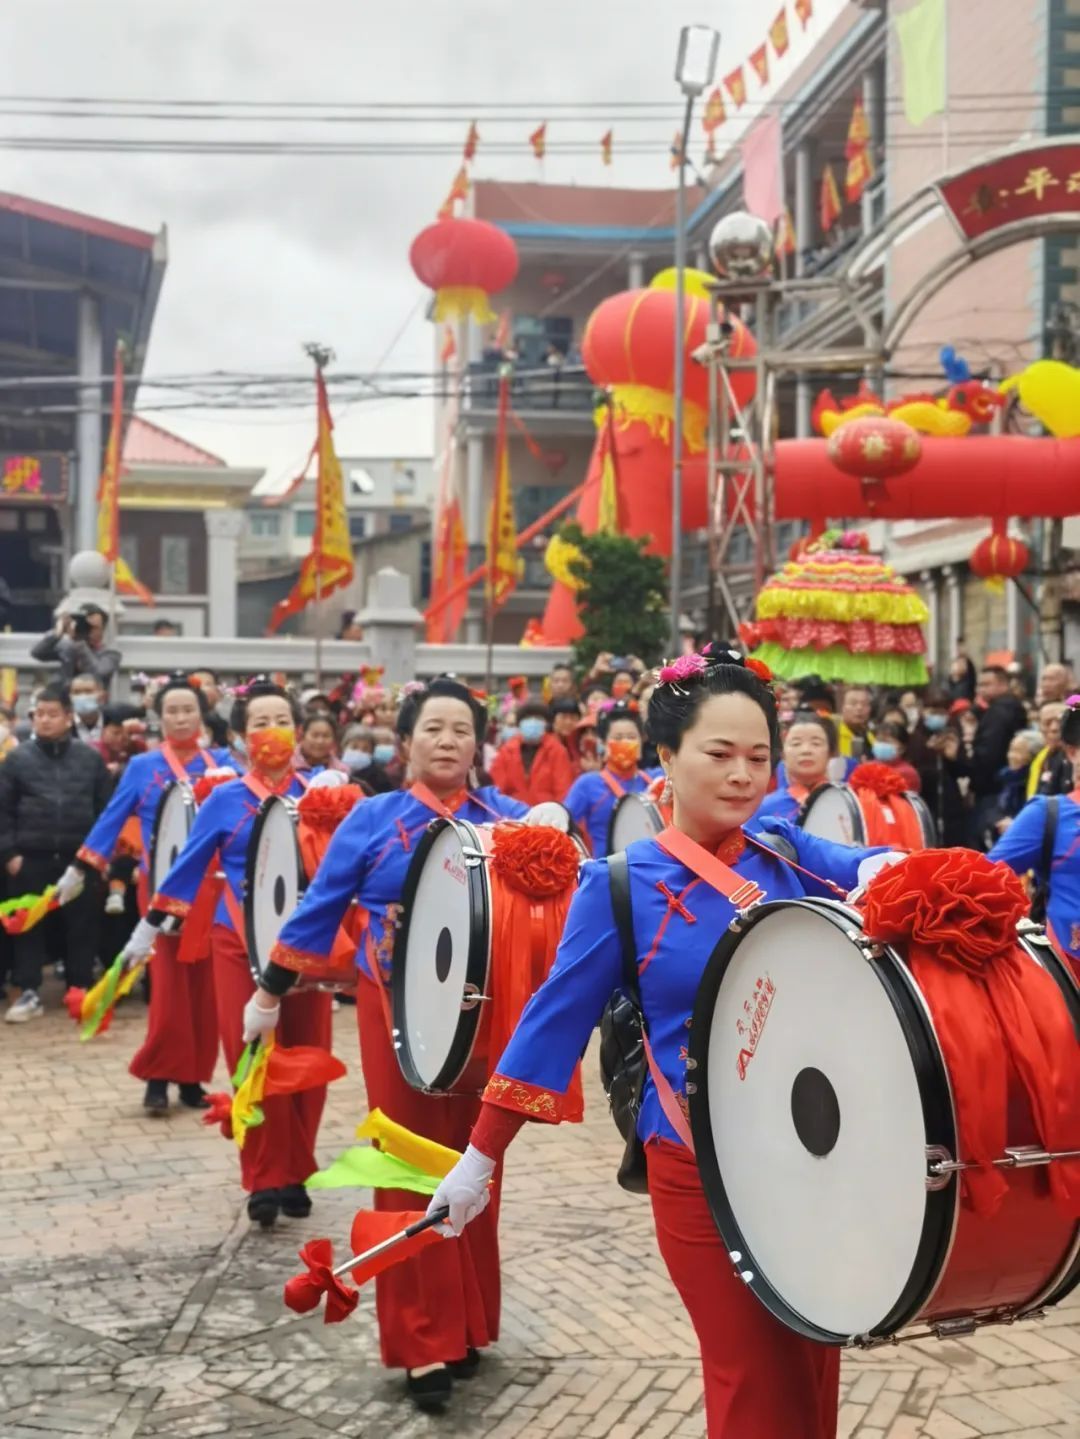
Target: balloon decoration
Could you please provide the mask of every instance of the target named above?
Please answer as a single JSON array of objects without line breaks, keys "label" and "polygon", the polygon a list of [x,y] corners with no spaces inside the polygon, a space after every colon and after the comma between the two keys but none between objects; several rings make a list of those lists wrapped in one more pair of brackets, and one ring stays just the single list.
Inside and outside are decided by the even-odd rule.
[{"label": "balloon decoration", "polygon": [[1071,438],[1080,436],[1080,370],[1057,360],[1038,360],[1021,372],[1003,381],[999,388],[1004,396],[1016,392],[1024,407],[1034,415],[1055,438]]},{"label": "balloon decoration", "polygon": [[434,320],[439,323],[464,319],[470,316],[479,324],[491,323],[496,319],[488,298],[510,285],[518,273],[518,256],[515,242],[505,231],[485,221],[466,218],[444,218],[425,228],[414,240],[410,249],[410,263],[418,279],[435,292]]},{"label": "balloon decoration", "polygon": [[[674,419],[675,319],[674,270],[657,275],[649,287],[619,293],[603,301],[591,315],[582,340],[583,361],[591,379],[609,392],[614,425],[602,407],[597,414],[598,431],[576,520],[587,534],[598,529],[603,469],[611,464],[616,476],[619,533],[650,538],[649,552],[668,556],[671,550],[672,423]],[[704,341],[711,310],[707,297],[711,276],[687,269],[683,350],[688,360],[685,371],[683,528],[703,528],[706,523],[706,480],[704,458],[707,423],[707,371],[688,358]],[[541,624],[546,644],[568,644],[581,632],[574,592],[556,580]],[[752,335],[737,317],[730,314],[732,358],[752,357],[756,349]],[[733,390],[740,406],[753,398],[755,378],[750,370],[732,375]]]},{"label": "balloon decoration", "polygon": [[901,689],[928,683],[923,626],[930,616],[923,600],[888,564],[869,552],[865,533],[828,531],[800,558],[789,562],[765,584],[756,600],[756,620],[740,627],[740,639],[781,678],[792,679],[815,672],[827,680],[883,685]]},{"label": "balloon decoration", "polygon": [[945,397],[926,392],[906,394],[886,403],[863,383],[855,395],[838,401],[828,389],[820,392],[811,413],[812,424],[818,432],[828,438],[842,427],[871,416],[889,417],[924,435],[961,437],[967,435],[975,424],[987,424],[998,409],[1003,407],[1005,396],[979,381],[964,381],[951,385]]},{"label": "balloon decoration", "polygon": [[1009,536],[1007,530],[1007,520],[997,518],[993,523],[992,533],[979,542],[971,555],[969,563],[972,573],[986,581],[988,589],[1001,590],[1006,580],[1020,577],[1029,566],[1031,559],[1030,550],[1023,541]]}]

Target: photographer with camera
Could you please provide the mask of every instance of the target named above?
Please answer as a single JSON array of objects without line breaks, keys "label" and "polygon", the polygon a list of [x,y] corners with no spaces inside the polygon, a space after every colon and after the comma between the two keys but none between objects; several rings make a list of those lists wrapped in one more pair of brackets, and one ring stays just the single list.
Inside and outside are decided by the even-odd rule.
[{"label": "photographer with camera", "polygon": [[59,665],[58,682],[67,687],[77,675],[90,675],[106,693],[121,660],[120,650],[106,646],[105,631],[107,616],[101,607],[92,603],[82,603],[71,611],[59,614],[55,629],[49,631],[31,650],[32,657],[40,663]]}]

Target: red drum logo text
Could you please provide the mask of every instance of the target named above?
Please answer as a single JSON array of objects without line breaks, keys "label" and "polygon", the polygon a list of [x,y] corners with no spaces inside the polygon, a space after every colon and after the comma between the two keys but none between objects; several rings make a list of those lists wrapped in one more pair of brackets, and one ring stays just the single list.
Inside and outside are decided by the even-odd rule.
[{"label": "red drum logo text", "polygon": [[457,882],[462,885],[467,884],[467,877],[465,868],[449,856],[444,859],[443,870]]},{"label": "red drum logo text", "polygon": [[748,1068],[757,1048],[776,993],[775,985],[767,974],[757,979],[752,997],[743,1003],[745,1018],[738,1020],[736,1026],[741,1043],[737,1061],[737,1069],[740,1081],[745,1080]]}]

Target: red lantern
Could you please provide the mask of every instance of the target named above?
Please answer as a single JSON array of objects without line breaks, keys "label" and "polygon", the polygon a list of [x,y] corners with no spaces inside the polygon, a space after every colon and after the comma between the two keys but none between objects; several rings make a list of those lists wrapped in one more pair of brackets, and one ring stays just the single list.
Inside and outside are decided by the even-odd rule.
[{"label": "red lantern", "polygon": [[839,425],[827,442],[828,459],[842,472],[867,480],[878,481],[905,474],[917,464],[923,452],[920,435],[906,423],[884,416],[867,416]]},{"label": "red lantern", "polygon": [[[675,293],[663,287],[624,291],[602,302],[590,316],[582,342],[583,359],[589,376],[600,386],[642,386],[669,395],[674,392]],[[685,297],[684,349],[687,356],[704,342],[709,316],[709,301],[688,292]],[[708,405],[707,370],[692,361],[685,368],[685,398],[706,410]],[[747,358],[757,351],[752,335],[735,315],[727,316],[733,329],[729,354],[734,358]],[[743,370],[732,375],[733,391],[740,406],[749,403],[754,393],[754,374]]]},{"label": "red lantern", "polygon": [[992,532],[976,546],[969,560],[971,570],[978,577],[986,581],[989,587],[1000,589],[1006,580],[1019,577],[1028,568],[1031,558],[1029,548],[1023,541],[1010,537],[1007,532],[1007,520],[1000,518],[992,521]]},{"label": "red lantern", "polygon": [[492,323],[495,319],[488,297],[512,284],[518,270],[518,256],[515,242],[506,232],[485,221],[463,218],[447,218],[430,225],[415,238],[410,249],[410,263],[418,279],[436,293],[434,319],[439,322],[463,319],[470,315],[480,324]]}]

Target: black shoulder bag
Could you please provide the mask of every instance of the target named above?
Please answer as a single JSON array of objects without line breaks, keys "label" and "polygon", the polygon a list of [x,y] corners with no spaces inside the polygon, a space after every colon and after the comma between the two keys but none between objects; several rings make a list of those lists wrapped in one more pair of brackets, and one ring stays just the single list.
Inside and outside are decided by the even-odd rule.
[{"label": "black shoulder bag", "polygon": [[648,1192],[645,1151],[636,1131],[648,1066],[644,1043],[645,1023],[640,994],[626,853],[621,852],[608,857],[607,861],[613,912],[622,952],[622,986],[609,1001],[600,1020],[600,1074],[615,1123],[626,1144],[617,1175],[620,1186],[632,1193],[643,1194]]},{"label": "black shoulder bag", "polygon": [[1036,875],[1030,910],[1031,919],[1040,924],[1046,923],[1050,886],[1050,872],[1053,859],[1053,852],[1060,806],[1059,796],[1053,795],[1048,798],[1043,832],[1039,871]]}]

